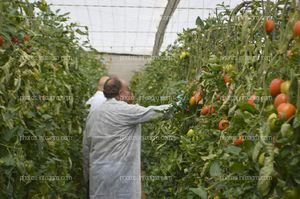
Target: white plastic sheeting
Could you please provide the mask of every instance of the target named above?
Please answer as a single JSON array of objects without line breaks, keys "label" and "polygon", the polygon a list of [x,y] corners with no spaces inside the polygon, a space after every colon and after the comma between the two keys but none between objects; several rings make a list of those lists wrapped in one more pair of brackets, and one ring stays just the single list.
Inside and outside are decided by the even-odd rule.
[{"label": "white plastic sheeting", "polygon": [[[155,38],[155,34],[159,23],[162,18],[162,14],[167,4],[167,0],[46,0],[53,10],[61,9],[61,13],[70,12],[70,17],[72,22],[76,22],[83,26],[87,26],[89,31],[89,39],[93,47],[101,52],[114,53],[130,54],[151,55],[153,48]],[[194,27],[196,19],[199,15],[203,19],[207,18],[209,14],[213,14],[217,5],[224,3],[232,8],[244,0],[181,0],[173,16],[169,18],[170,20],[164,36],[164,41],[161,50],[164,50],[167,46],[175,41],[178,33],[182,32],[183,28]],[[164,21],[169,17],[163,17]],[[82,38],[83,41],[88,38]]]}]

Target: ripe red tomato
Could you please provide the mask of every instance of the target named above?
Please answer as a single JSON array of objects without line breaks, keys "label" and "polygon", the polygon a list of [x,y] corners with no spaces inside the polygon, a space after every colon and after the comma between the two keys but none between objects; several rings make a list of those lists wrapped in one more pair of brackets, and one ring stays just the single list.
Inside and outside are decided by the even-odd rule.
[{"label": "ripe red tomato", "polygon": [[269,87],[269,89],[270,95],[274,97],[278,95],[279,93],[280,95],[280,89],[281,83],[285,82],[284,81],[278,78],[274,79],[273,79]]},{"label": "ripe red tomato", "polygon": [[294,36],[300,36],[300,20],[298,20],[295,24],[293,28],[293,32]]},{"label": "ripe red tomato", "polygon": [[24,41],[27,42],[31,41],[30,40],[30,36],[29,35],[25,35],[24,37]]},{"label": "ripe red tomato", "polygon": [[280,104],[285,103],[287,103],[289,98],[288,97],[286,94],[280,93],[282,94],[277,95],[275,99],[274,104],[275,108],[277,108]]},{"label": "ripe red tomato", "polygon": [[244,142],[243,136],[240,136],[240,137],[236,139],[233,141],[234,145],[242,145]]},{"label": "ripe red tomato", "polygon": [[219,129],[219,130],[223,130],[229,127],[229,121],[224,119],[222,119],[219,123],[218,125]]},{"label": "ripe red tomato", "polygon": [[248,103],[248,104],[253,105],[254,105],[254,103],[257,97],[256,95],[253,95],[249,98]]},{"label": "ripe red tomato", "polygon": [[2,46],[3,45],[5,40],[4,39],[1,35],[0,38],[0,46]]},{"label": "ripe red tomato", "polygon": [[201,111],[201,114],[206,115],[209,113],[215,113],[216,112],[215,107],[211,106],[204,106]]},{"label": "ripe red tomato", "polygon": [[17,44],[18,42],[18,38],[16,36],[12,36],[11,38],[11,42],[14,44]]},{"label": "ripe red tomato", "polygon": [[267,33],[271,33],[274,29],[275,25],[274,21],[270,19],[267,19],[265,22],[265,30]]},{"label": "ripe red tomato", "polygon": [[232,82],[231,81],[230,77],[226,74],[224,76],[224,80],[225,84]]},{"label": "ripe red tomato", "polygon": [[209,106],[204,106],[201,111],[202,116],[203,115],[207,115],[210,111]]},{"label": "ripe red tomato", "polygon": [[277,109],[278,113],[278,118],[283,120],[287,120],[291,118],[291,117],[295,115],[296,111],[296,107],[292,104],[288,103],[283,103],[279,105]]}]

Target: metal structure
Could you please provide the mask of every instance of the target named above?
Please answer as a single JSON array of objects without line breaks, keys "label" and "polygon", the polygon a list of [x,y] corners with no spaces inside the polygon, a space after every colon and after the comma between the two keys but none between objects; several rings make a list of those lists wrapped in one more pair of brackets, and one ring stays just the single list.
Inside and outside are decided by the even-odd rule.
[{"label": "metal structure", "polygon": [[181,0],[169,0],[167,5],[165,9],[158,27],[157,33],[156,33],[154,45],[152,54],[153,56],[157,56],[158,55],[164,39],[165,31],[169,22],[169,21],[177,7],[180,1]]}]

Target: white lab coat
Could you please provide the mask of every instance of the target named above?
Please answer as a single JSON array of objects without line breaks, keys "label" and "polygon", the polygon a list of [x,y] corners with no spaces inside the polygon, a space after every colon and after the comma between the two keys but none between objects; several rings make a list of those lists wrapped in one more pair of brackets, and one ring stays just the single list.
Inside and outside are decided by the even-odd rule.
[{"label": "white lab coat", "polygon": [[89,110],[90,112],[95,110],[98,107],[104,102],[106,101],[106,99],[103,92],[102,91],[98,91],[85,103],[88,105],[90,105],[90,109]]},{"label": "white lab coat", "polygon": [[85,178],[89,180],[89,193],[90,199],[141,199],[140,161],[141,139],[141,124],[163,114],[155,111],[168,109],[171,105],[151,106],[146,108],[138,105],[130,105],[125,102],[113,99],[109,99],[89,114],[83,140],[83,148],[84,168]]}]

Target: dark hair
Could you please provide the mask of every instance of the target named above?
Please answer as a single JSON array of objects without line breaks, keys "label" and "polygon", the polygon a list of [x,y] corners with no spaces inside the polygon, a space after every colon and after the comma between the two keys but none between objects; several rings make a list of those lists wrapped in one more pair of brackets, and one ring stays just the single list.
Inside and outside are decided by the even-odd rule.
[{"label": "dark hair", "polygon": [[109,78],[105,83],[104,86],[104,91],[103,89],[104,96],[108,99],[113,98],[118,96],[122,86],[121,82],[118,78],[114,77]]}]

